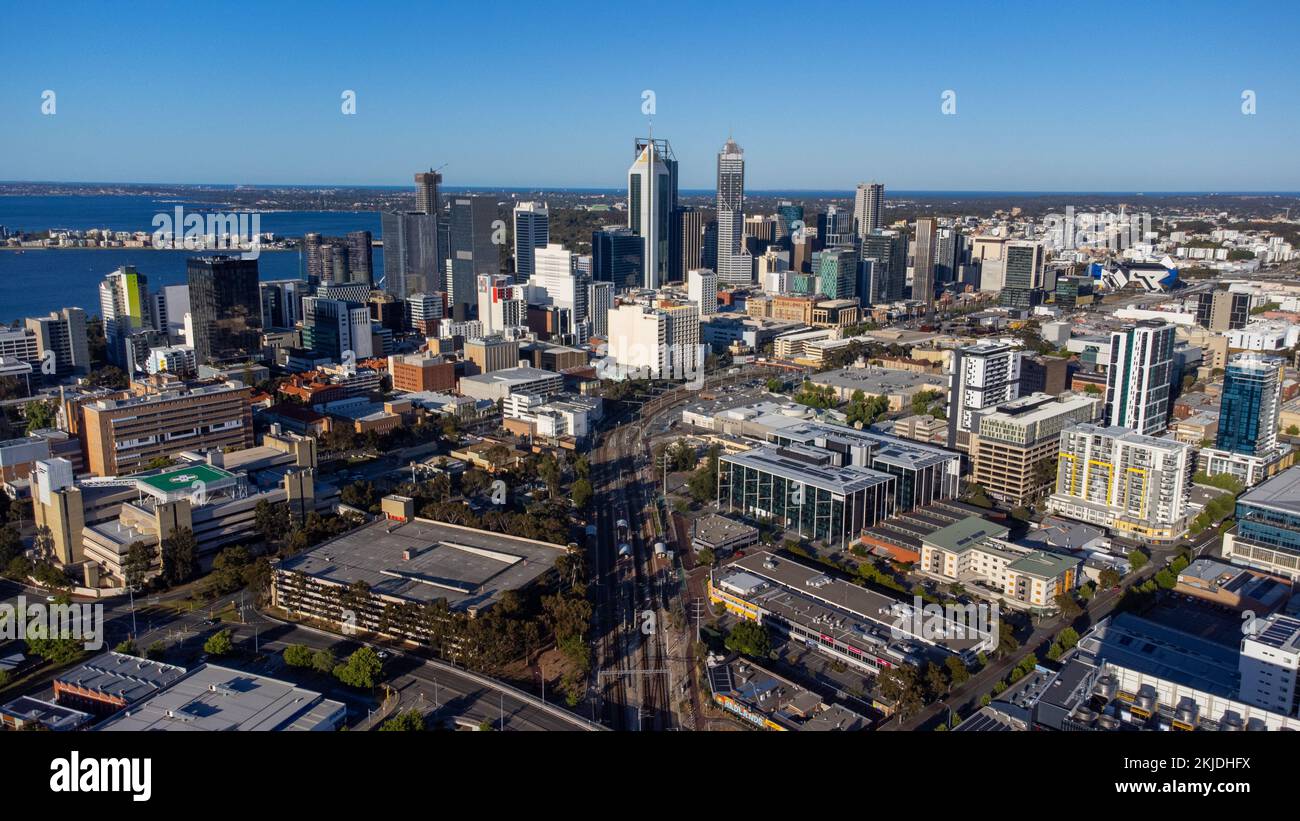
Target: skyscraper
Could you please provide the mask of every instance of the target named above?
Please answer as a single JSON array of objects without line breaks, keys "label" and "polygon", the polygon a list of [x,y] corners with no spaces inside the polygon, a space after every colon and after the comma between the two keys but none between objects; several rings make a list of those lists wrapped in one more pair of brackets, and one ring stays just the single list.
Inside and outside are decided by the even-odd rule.
[{"label": "skyscraper", "polygon": [[674,211],[674,234],[678,238],[677,245],[678,254],[675,260],[672,276],[673,281],[685,280],[687,272],[703,266],[703,251],[705,227],[708,215],[707,210],[690,207],[682,207]]},{"label": "skyscraper", "polygon": [[935,296],[935,256],[936,222],[933,217],[918,217],[916,224],[916,237],[913,256],[913,276],[912,299],[923,303],[928,310],[932,307]]},{"label": "skyscraper", "polygon": [[857,254],[854,248],[835,248],[821,251],[817,253],[816,269],[818,282],[817,287],[818,292],[830,299],[846,299],[853,296],[856,286]]},{"label": "skyscraper", "polygon": [[884,189],[883,183],[858,183],[855,195],[854,216],[854,224],[856,235],[861,238],[866,236],[872,231],[883,229]]},{"label": "skyscraper", "polygon": [[635,159],[628,172],[628,227],[642,239],[644,267],[642,286],[646,288],[656,289],[669,280],[670,221],[672,213],[677,207],[677,164],[667,140],[645,139],[638,138],[635,142]]},{"label": "skyscraper", "polygon": [[[476,277],[481,274],[500,274],[500,251],[493,238],[496,230],[497,210],[496,202],[493,198],[472,196],[452,198],[450,215],[451,275],[447,289],[453,320],[459,322],[471,319],[476,311]],[[504,230],[499,237],[504,241]]]},{"label": "skyscraper", "polygon": [[838,246],[852,244],[853,235],[851,214],[831,204],[826,212],[818,215],[818,237],[821,241],[822,247],[831,248]]},{"label": "skyscraper", "polygon": [[1106,418],[1109,425],[1127,428],[1145,435],[1158,435],[1164,433],[1168,425],[1169,400],[1174,361],[1175,326],[1158,320],[1140,320],[1134,328],[1112,332],[1106,395]]},{"label": "skyscraper", "polygon": [[515,281],[521,283],[525,282],[533,275],[535,268],[533,256],[535,249],[545,248],[549,241],[549,211],[547,205],[535,202],[521,202],[513,209],[514,235]]},{"label": "skyscraper", "polygon": [[594,280],[611,282],[616,292],[641,287],[644,280],[644,241],[629,228],[609,227],[592,233],[592,274]]},{"label": "skyscraper", "polygon": [[345,240],[349,272],[349,283],[363,283],[370,287],[374,283],[373,268],[373,238],[371,232],[362,230],[350,232],[346,235]]},{"label": "skyscraper", "polygon": [[717,156],[717,220],[718,224],[717,271],[718,282],[741,284],[750,283],[753,277],[753,258],[744,252],[744,152],[730,137]]},{"label": "skyscraper", "polygon": [[402,299],[415,294],[443,290],[444,253],[445,247],[440,241],[439,220],[437,215],[423,212],[383,212],[381,216],[381,235],[384,245],[384,289]]},{"label": "skyscraper", "polygon": [[442,181],[442,175],[431,168],[429,172],[416,173],[414,178],[417,189],[417,206],[415,210],[429,214],[438,214],[441,210],[439,187]]},{"label": "skyscraper", "polygon": [[354,302],[316,297],[304,297],[303,302],[303,345],[320,357],[326,357],[338,362],[350,361],[354,364],[373,355],[371,324],[368,307]]},{"label": "skyscraper", "polygon": [[107,346],[107,358],[110,363],[128,372],[132,370],[126,359],[125,340],[133,333],[154,327],[151,301],[149,297],[147,276],[139,273],[134,266],[124,266],[105,277],[99,286],[101,314]]},{"label": "skyscraper", "polygon": [[950,370],[948,421],[948,448],[967,449],[971,432],[977,429],[977,412],[1019,397],[1022,351],[1005,344],[987,342],[955,349]]},{"label": "skyscraper", "polygon": [[1216,449],[1252,456],[1270,456],[1276,448],[1278,421],[1281,404],[1281,380],[1283,360],[1254,353],[1243,353],[1235,356],[1230,360],[1225,371],[1216,442]]},{"label": "skyscraper", "polygon": [[187,273],[196,359],[199,364],[219,363],[245,360],[261,354],[261,306],[257,260],[231,256],[218,255],[188,259]]},{"label": "skyscraper", "polygon": [[939,229],[937,233],[935,268],[936,279],[938,283],[946,285],[957,282],[959,269],[964,251],[964,237],[958,228],[952,227]]},{"label": "skyscraper", "polygon": [[869,277],[870,291],[859,289],[858,294],[861,303],[865,306],[900,301],[904,298],[906,286],[906,271],[907,241],[905,236],[895,231],[873,231],[862,238],[860,253],[863,262],[872,264]]}]

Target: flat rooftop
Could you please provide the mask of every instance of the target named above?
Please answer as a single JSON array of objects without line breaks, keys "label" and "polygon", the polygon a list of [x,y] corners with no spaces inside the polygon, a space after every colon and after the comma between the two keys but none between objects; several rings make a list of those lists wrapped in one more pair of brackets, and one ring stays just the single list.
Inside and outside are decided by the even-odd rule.
[{"label": "flat rooftop", "polygon": [[723,544],[738,540],[747,540],[756,541],[758,537],[758,529],[752,526],[717,514],[711,514],[695,521],[693,539],[710,544]]},{"label": "flat rooftop", "polygon": [[203,463],[191,463],[169,468],[158,473],[135,477],[145,491],[157,496],[187,495],[194,492],[194,482],[203,482],[202,486],[209,490],[233,484],[237,481],[235,474],[220,468]]},{"label": "flat rooftop", "polygon": [[320,694],[283,681],[206,663],[165,690],[107,720],[95,729],[103,731],[301,731],[334,729],[347,714],[344,703],[323,698]]},{"label": "flat rooftop", "polygon": [[417,518],[405,523],[380,519],[281,562],[280,570],[300,572],[324,582],[347,586],[359,581],[368,584],[373,594],[420,603],[445,599],[450,609],[471,612],[493,605],[504,592],[523,588],[551,569],[567,547],[503,534]]},{"label": "flat rooftop", "polygon": [[1238,504],[1250,504],[1294,514],[1300,514],[1300,464],[1287,469],[1238,497]]},{"label": "flat rooftop", "polygon": [[831,576],[819,569],[764,551],[749,554],[717,570],[714,577],[720,584],[736,587],[742,596],[790,621],[832,636],[839,641],[879,655],[891,644],[911,645],[935,645],[957,652],[974,649],[981,643],[979,638],[950,639],[934,642],[917,637],[900,640],[892,634],[896,623],[907,634],[911,622],[898,619],[913,604]]},{"label": "flat rooftop", "polygon": [[1081,639],[1079,647],[1094,658],[1131,670],[1231,699],[1236,698],[1239,687],[1238,661],[1240,652],[1237,647],[1206,639],[1131,613],[1121,613],[1113,616]]},{"label": "flat rooftop", "polygon": [[819,461],[826,452],[803,446],[779,447],[764,445],[749,450],[721,456],[722,461],[741,465],[838,494],[848,494],[873,486],[894,482],[896,478],[890,474],[866,468],[853,466],[837,466]]}]

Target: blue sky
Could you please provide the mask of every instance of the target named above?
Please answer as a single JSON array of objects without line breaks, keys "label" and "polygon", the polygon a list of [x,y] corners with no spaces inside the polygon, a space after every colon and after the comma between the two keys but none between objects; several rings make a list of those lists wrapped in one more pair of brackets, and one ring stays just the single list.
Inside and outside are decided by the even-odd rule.
[{"label": "blue sky", "polygon": [[[860,179],[879,179],[895,190],[1300,190],[1300,47],[1300,3],[923,3],[819,4],[748,2],[453,3],[82,4],[50,5],[1,1],[5,38],[0,50],[0,179],[151,182],[409,184],[414,170],[444,163],[447,185],[622,187],[634,136],[646,132],[642,90],[656,92],[655,134],[673,141],[685,188],[711,187],[714,155],[730,131],[746,151],[750,189],[847,189]],[[357,94],[357,114],[344,117],[339,96],[348,88]],[[41,93],[56,91],[56,115],[41,115]],[[956,91],[956,115],[941,114],[943,91]],[[1257,114],[1243,116],[1241,94],[1255,91]]]}]

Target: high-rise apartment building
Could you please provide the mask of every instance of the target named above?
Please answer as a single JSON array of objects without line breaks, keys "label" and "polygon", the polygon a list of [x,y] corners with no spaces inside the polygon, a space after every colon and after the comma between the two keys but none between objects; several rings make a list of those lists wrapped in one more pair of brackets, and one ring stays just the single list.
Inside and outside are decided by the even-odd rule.
[{"label": "high-rise apartment building", "polygon": [[545,204],[534,202],[521,202],[513,209],[514,236],[515,282],[525,283],[535,270],[533,256],[535,249],[545,248],[549,242],[549,210]]},{"label": "high-rise apartment building", "polygon": [[854,210],[854,228],[856,235],[860,238],[867,236],[870,232],[882,229],[884,220],[884,184],[873,182],[871,183],[859,183],[856,188]]},{"label": "high-rise apartment building", "polygon": [[608,314],[614,304],[614,283],[599,281],[588,281],[588,311],[587,320],[591,330],[591,335],[605,339],[608,335]]},{"label": "high-rise apartment building", "polygon": [[964,450],[968,447],[970,433],[975,429],[978,411],[988,409],[1018,397],[1020,392],[1020,365],[1023,351],[1006,344],[987,342],[955,349],[952,354],[948,402],[948,447]]},{"label": "high-rise apartment building", "polygon": [[1044,249],[1042,243],[1031,241],[1015,241],[1005,244],[1003,285],[999,297],[999,305],[1027,310],[1044,302],[1046,279]]},{"label": "high-rise apartment building", "polygon": [[416,186],[416,210],[428,214],[437,214],[441,212],[441,203],[439,190],[442,180],[442,175],[432,169],[427,172],[420,172],[413,175]]},{"label": "high-rise apartment building", "polygon": [[705,228],[711,213],[706,209],[700,209],[692,207],[680,207],[674,211],[674,235],[677,239],[678,253],[675,258],[671,277],[672,281],[685,281],[687,272],[703,266],[703,252]]},{"label": "high-rise apartment building", "polygon": [[1181,538],[1185,533],[1190,515],[1189,501],[1194,465],[1192,446],[1172,439],[1151,437],[1122,428],[1082,424],[1065,429],[1061,434],[1056,489],[1048,501],[1049,508],[1057,514],[1111,529],[1118,534],[1152,543],[1168,543]]},{"label": "high-rise apartment building", "polygon": [[220,255],[188,259],[187,268],[194,346],[199,365],[240,361],[259,356],[261,352],[262,308],[256,259]]},{"label": "high-rise apartment building", "polygon": [[1139,320],[1134,328],[1112,332],[1106,395],[1106,418],[1110,425],[1126,428],[1147,435],[1157,435],[1166,431],[1168,425],[1171,384],[1174,372],[1174,354],[1175,326],[1159,320]]},{"label": "high-rise apartment building", "polygon": [[827,211],[818,215],[817,236],[822,248],[831,248],[842,246],[852,245],[854,236],[852,214],[832,205],[827,207]]},{"label": "high-rise apartment building", "polygon": [[82,374],[90,372],[91,365],[87,337],[85,312],[81,308],[67,307],[43,317],[26,318],[24,329],[35,337],[36,366],[51,358],[57,375]]},{"label": "high-rise apartment building", "polygon": [[132,369],[126,358],[126,340],[133,334],[142,330],[154,328],[152,305],[149,295],[148,278],[129,265],[122,267],[106,276],[99,286],[100,306],[104,334],[107,342],[107,358],[110,363],[130,373]]},{"label": "high-rise apartment building", "polygon": [[605,371],[607,376],[621,378],[691,379],[699,375],[704,364],[704,355],[701,350],[699,314],[694,304],[686,303],[653,308],[636,304],[624,304],[608,313],[609,330]]}]

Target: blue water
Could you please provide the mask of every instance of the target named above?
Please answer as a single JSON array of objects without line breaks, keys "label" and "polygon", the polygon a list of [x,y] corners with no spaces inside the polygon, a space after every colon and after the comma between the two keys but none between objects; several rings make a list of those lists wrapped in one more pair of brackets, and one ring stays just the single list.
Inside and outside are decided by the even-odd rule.
[{"label": "blue water", "polygon": [[[0,323],[45,314],[66,306],[82,307],[91,315],[99,313],[98,286],[103,277],[123,265],[133,265],[149,279],[150,290],[186,282],[186,261],[194,252],[139,249],[28,249],[21,253],[0,249]],[[197,212],[211,209],[212,205],[138,196],[80,196],[0,197],[0,224],[12,230],[75,229],[104,228],[115,231],[152,231],[155,214],[170,213],[178,205]],[[312,231],[339,236],[353,230],[370,230],[377,239],[380,234],[380,218],[376,212],[262,212],[260,230],[294,238]],[[261,279],[286,279],[300,276],[301,266],[298,252],[263,250],[258,261]],[[382,248],[374,248],[375,274],[382,271]]]}]

